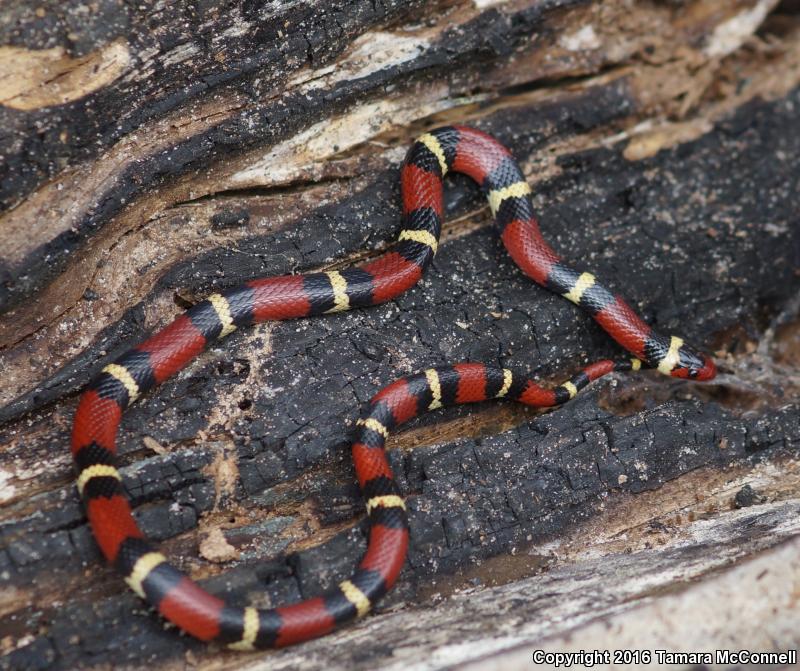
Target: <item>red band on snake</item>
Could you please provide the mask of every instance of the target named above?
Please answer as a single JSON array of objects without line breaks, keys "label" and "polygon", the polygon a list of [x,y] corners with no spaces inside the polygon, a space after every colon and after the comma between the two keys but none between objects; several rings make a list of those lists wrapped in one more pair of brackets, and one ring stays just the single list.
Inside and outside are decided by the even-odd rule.
[{"label": "red band on snake", "polygon": [[[72,434],[72,451],[78,471],[78,489],[86,504],[88,518],[102,553],[122,574],[130,586],[171,622],[202,641],[216,640],[235,649],[280,647],[322,635],[344,622],[363,615],[393,586],[405,561],[409,536],[404,502],[387,461],[384,445],[390,430],[424,412],[449,405],[505,398],[541,408],[566,402],[590,382],[613,371],[650,367],[675,377],[709,380],[715,376],[714,362],[678,337],[658,335],[620,298],[603,287],[591,273],[576,271],[562,263],[541,235],[532,210],[529,187],[509,151],[489,135],[468,127],[444,127],[421,136],[410,149],[401,169],[403,216],[399,241],[390,252],[364,265],[346,270],[258,279],[210,297],[194,306],[162,330],[103,369],[80,398]],[[368,548],[353,576],[319,597],[288,606],[265,610],[230,605],[203,590],[151,547],[135,523],[115,462],[115,437],[122,412],[143,393],[177,372],[212,342],[254,322],[313,316],[383,303],[410,289],[420,278],[437,250],[443,212],[443,176],[449,171],[462,172],[475,180],[486,194],[504,245],[522,271],[542,286],[569,299],[589,313],[633,357],[622,361],[597,361],[555,388],[545,388],[509,369],[473,363],[434,368],[397,381],[377,393],[360,421],[351,450],[370,525]]]}]

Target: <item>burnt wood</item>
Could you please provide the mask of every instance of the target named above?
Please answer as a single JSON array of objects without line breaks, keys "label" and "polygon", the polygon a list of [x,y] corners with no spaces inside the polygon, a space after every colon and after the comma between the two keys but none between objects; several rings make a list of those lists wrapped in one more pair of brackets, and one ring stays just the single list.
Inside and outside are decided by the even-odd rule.
[{"label": "burnt wood", "polygon": [[[201,645],[165,627],[100,560],[73,483],[67,438],[79,391],[101,367],[205,294],[258,276],[344,266],[387,248],[400,222],[398,164],[415,134],[443,123],[465,122],[492,133],[513,150],[531,184],[544,237],[575,267],[590,270],[630,301],[652,325],[715,351],[723,374],[714,385],[690,385],[648,374],[618,375],[547,415],[500,403],[433,413],[392,439],[391,459],[411,512],[411,551],[400,582],[374,615],[333,638],[271,655],[276,667],[371,668],[464,641],[482,641],[480,628],[459,617],[459,590],[501,587],[498,622],[513,631],[515,613],[543,626],[530,640],[547,634],[549,600],[536,607],[534,594],[599,570],[588,553],[591,537],[610,566],[637,573],[630,551],[658,576],[677,564],[699,580],[730,563],[747,561],[788,536],[800,489],[793,465],[800,449],[798,290],[800,286],[800,16],[796,2],[553,2],[167,3],[169,8],[72,1],[0,9],[0,74],[15,76],[15,88],[0,84],[1,186],[0,369],[4,370],[0,436],[0,669],[238,667],[246,658]],[[125,484],[143,529],[180,565],[215,593],[263,607],[309,596],[349,575],[365,546],[363,512],[348,453],[348,438],[363,403],[395,377],[464,359],[513,366],[554,382],[594,359],[621,353],[588,316],[524,278],[503,250],[480,192],[465,177],[446,177],[446,223],[441,250],[420,284],[391,304],[323,318],[264,325],[232,335],[126,411],[118,441]],[[8,55],[59,74],[59,89],[9,66]],[[609,586],[592,583],[593,604],[618,605]],[[699,519],[714,527],[701,541],[681,545],[676,539],[695,533]],[[225,540],[222,559],[207,542],[219,532]],[[582,623],[578,607],[555,634]],[[488,632],[493,610],[477,606]],[[419,614],[432,618],[427,632],[414,624]]]}]

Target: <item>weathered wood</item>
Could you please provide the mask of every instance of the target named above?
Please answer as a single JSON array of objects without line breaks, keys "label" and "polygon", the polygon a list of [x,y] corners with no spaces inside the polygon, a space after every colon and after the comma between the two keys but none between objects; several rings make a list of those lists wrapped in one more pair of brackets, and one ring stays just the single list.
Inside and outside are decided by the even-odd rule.
[{"label": "weathered wood", "polygon": [[[79,1],[0,11],[0,115],[3,119],[2,261],[0,495],[0,668],[239,667],[263,662],[204,647],[165,628],[100,561],[74,490],[67,442],[78,390],[101,366],[213,287],[231,286],[253,276],[340,266],[380,253],[392,239],[399,219],[397,165],[414,134],[439,123],[467,121],[497,135],[513,149],[533,187],[544,235],[574,265],[589,268],[632,300],[650,322],[716,351],[723,373],[717,385],[686,385],[646,375],[618,377],[549,415],[495,403],[429,417],[392,439],[392,459],[411,509],[412,549],[399,585],[375,616],[329,639],[265,657],[271,668],[370,668],[390,664],[436,668],[514,647],[558,647],[573,627],[595,642],[585,606],[599,603],[597,616],[659,619],[640,602],[763,551],[796,531],[800,437],[798,292],[800,257],[800,9],[793,2],[568,2],[316,3],[171,3],[157,9],[102,2],[81,22]],[[232,336],[128,411],[119,437],[125,481],[142,527],[193,576],[234,599],[263,607],[310,595],[348,574],[364,546],[362,511],[347,452],[347,435],[361,403],[395,377],[440,363],[469,359],[515,365],[546,379],[618,350],[591,320],[522,277],[499,243],[480,195],[466,179],[447,182],[447,226],[438,258],[420,285],[390,305],[321,319],[260,326]],[[797,645],[789,608],[770,631],[781,645]],[[752,560],[775,568],[784,550]],[[719,636],[737,631],[719,617]]]}]

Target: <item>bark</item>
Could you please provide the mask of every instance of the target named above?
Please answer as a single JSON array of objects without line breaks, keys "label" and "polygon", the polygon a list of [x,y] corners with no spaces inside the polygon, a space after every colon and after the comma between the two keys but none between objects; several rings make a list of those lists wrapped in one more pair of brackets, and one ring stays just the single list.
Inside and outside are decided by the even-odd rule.
[{"label": "bark", "polygon": [[[0,115],[3,124],[0,193],[0,370],[0,668],[259,668],[437,668],[471,662],[527,669],[533,648],[653,646],[710,650],[743,641],[756,650],[798,646],[797,612],[775,586],[798,580],[795,540],[798,506],[800,289],[800,7],[796,1],[580,2],[315,2],[231,4],[209,0],[151,5],[71,0],[0,8]],[[532,186],[543,233],[562,256],[624,294],[651,324],[715,352],[723,374],[711,385],[685,384],[648,374],[618,376],[547,415],[497,403],[429,415],[391,439],[393,463],[411,513],[412,548],[400,582],[374,615],[332,637],[279,653],[242,656],[201,645],[164,626],[100,560],[73,485],[67,438],[79,390],[101,367],[208,292],[255,276],[343,267],[386,250],[399,224],[398,164],[412,138],[424,129],[459,121],[493,133],[512,149]],[[267,607],[308,596],[347,576],[365,547],[363,505],[354,482],[346,440],[362,403],[396,377],[447,362],[474,360],[520,367],[547,381],[619,350],[589,317],[525,279],[504,252],[482,197],[467,179],[446,179],[447,221],[438,257],[419,285],[389,305],[324,318],[260,326],[232,335],[126,412],[118,441],[126,485],[143,530],[195,579],[238,602]],[[746,628],[735,616],[744,601],[771,618],[768,626]]]}]

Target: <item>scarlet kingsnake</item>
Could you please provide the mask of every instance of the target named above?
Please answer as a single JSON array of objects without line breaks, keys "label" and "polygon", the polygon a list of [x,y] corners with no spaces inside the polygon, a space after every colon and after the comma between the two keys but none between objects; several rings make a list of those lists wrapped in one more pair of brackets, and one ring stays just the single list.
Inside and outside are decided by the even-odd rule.
[{"label": "scarlet kingsnake", "polygon": [[[383,446],[390,430],[424,412],[445,406],[505,397],[532,406],[553,406],[569,400],[588,383],[612,371],[651,367],[671,376],[708,381],[716,372],[713,360],[686,345],[679,336],[663,337],[653,332],[622,299],[607,291],[589,272],[578,272],[563,264],[542,237],[532,212],[529,187],[509,151],[488,134],[466,127],[443,127],[421,136],[410,149],[401,169],[403,219],[399,242],[390,252],[360,267],[345,270],[259,279],[208,297],[104,369],[81,396],[72,432],[72,451],[78,471],[77,487],[85,502],[88,518],[103,555],[121,572],[132,589],[178,627],[204,641],[216,640],[236,650],[283,646],[326,634],[339,624],[363,615],[393,586],[404,563],[408,544],[408,525],[404,503],[389,466]],[[472,362],[435,368],[398,380],[377,393],[359,422],[352,450],[359,485],[364,496],[370,527],[368,550],[352,577],[323,595],[293,605],[266,610],[231,606],[203,590],[151,547],[135,523],[115,462],[115,436],[122,412],[143,393],[180,370],[208,344],[254,322],[319,315],[382,303],[413,287],[436,253],[443,214],[443,176],[449,171],[464,173],[476,181],[486,194],[504,244],[518,266],[536,282],[584,308],[634,359],[595,362],[555,388],[546,389],[512,370]]]}]

